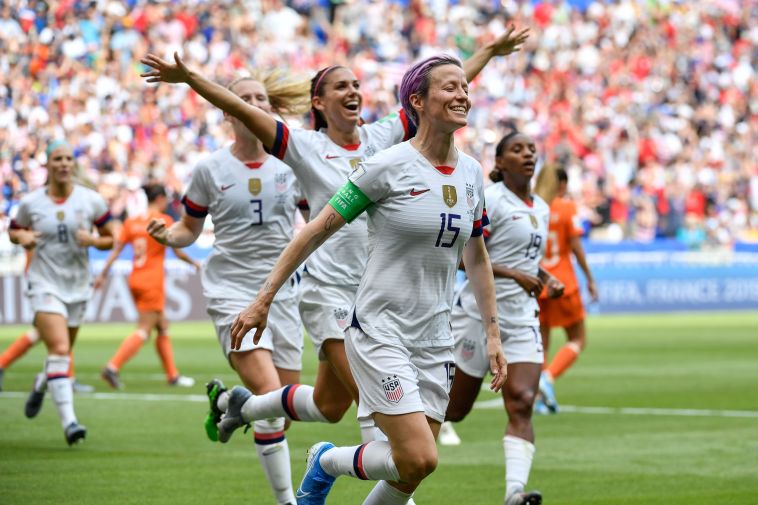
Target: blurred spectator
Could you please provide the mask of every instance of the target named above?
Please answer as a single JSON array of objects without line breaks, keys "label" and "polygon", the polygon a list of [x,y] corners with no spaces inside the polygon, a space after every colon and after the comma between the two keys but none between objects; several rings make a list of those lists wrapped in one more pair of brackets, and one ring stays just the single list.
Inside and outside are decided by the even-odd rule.
[{"label": "blurred spectator", "polygon": [[505,125],[511,123],[538,139],[547,161],[560,163],[570,174],[569,189],[591,238],[606,240],[677,237],[693,249],[708,244],[730,247],[737,240],[758,239],[758,21],[754,2],[727,0],[692,2],[669,0],[564,1],[388,0],[280,0],[160,1],[0,0],[0,222],[22,194],[45,182],[43,147],[50,137],[70,138],[78,161],[120,217],[141,206],[136,188],[151,180],[161,181],[177,201],[197,160],[230,140],[222,114],[184,86],[149,86],[140,80],[138,58],[149,50],[167,58],[181,50],[192,64],[225,83],[249,67],[288,66],[293,72],[309,74],[328,64],[348,64],[362,81],[365,120],[374,121],[398,107],[394,93],[408,63],[435,51],[448,51],[465,58],[478,46],[503,32],[509,23],[532,26],[532,35],[522,53],[491,63],[472,85],[470,127],[459,133],[459,145],[478,159],[489,160]]}]

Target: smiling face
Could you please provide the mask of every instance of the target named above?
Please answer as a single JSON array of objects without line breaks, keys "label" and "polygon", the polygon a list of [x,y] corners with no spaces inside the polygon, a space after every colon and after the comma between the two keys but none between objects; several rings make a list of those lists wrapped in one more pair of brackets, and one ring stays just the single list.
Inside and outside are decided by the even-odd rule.
[{"label": "smiling face", "polygon": [[[244,101],[270,114],[272,110],[266,90],[262,83],[253,79],[245,78],[232,84],[229,89]],[[225,113],[225,118],[231,122],[236,139],[255,139],[253,135],[241,121]]]},{"label": "smiling face", "polygon": [[66,145],[61,145],[49,153],[47,163],[49,182],[59,185],[66,185],[72,183],[75,165],[74,161],[73,152],[70,146]]},{"label": "smiling face", "polygon": [[505,178],[511,181],[518,186],[526,185],[534,174],[537,160],[537,149],[534,140],[527,135],[519,133],[510,138],[504,148],[500,155],[495,158],[495,167],[502,172]]},{"label": "smiling face", "polygon": [[434,67],[429,73],[428,78],[429,85],[425,93],[421,90],[416,94],[411,95],[410,103],[418,115],[420,124],[425,122],[436,127],[452,132],[467,125],[467,115],[471,105],[468,95],[468,84],[463,69],[456,65],[450,64],[445,64]]},{"label": "smiling face", "polygon": [[360,83],[350,69],[339,67],[328,72],[319,83],[312,99],[312,107],[321,114],[326,121],[329,127],[348,132],[352,131],[359,123],[362,101],[362,96],[360,92]]}]

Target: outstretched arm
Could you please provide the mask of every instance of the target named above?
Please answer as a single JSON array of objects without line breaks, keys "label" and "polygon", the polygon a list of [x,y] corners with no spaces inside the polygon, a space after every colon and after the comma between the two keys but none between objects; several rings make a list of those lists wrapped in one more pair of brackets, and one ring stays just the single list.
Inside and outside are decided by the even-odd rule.
[{"label": "outstretched arm", "polygon": [[522,44],[525,42],[529,35],[529,28],[522,29],[515,34],[515,26],[511,25],[505,33],[493,41],[478,50],[468,59],[463,62],[463,66],[468,82],[472,82],[492,58],[496,56],[506,56],[521,49]]},{"label": "outstretched arm", "polygon": [[280,255],[274,267],[258,293],[255,300],[244,310],[235,319],[231,329],[232,337],[231,347],[238,350],[243,338],[252,328],[256,329],[253,341],[257,344],[262,335],[265,328],[269,308],[276,294],[282,286],[293,274],[299,265],[314,251],[347,222],[331,205],[327,205],[321,212],[300,231]]},{"label": "outstretched arm", "polygon": [[140,74],[148,82],[186,83],[201,96],[220,109],[242,121],[249,130],[268,147],[272,147],[276,138],[277,128],[277,122],[270,115],[259,108],[248,103],[223,86],[208,79],[194,70],[187,67],[175,51],[174,56],[175,63],[169,62],[153,54],[149,54],[139,60],[144,64],[153,67],[150,71]]}]

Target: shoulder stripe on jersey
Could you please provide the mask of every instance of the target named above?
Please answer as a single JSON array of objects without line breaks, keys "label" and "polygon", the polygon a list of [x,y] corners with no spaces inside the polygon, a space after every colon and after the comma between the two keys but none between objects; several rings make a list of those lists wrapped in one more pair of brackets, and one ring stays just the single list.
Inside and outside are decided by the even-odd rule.
[{"label": "shoulder stripe on jersey", "polygon": [[414,137],[416,133],[416,126],[409,119],[406,114],[404,109],[400,109],[399,116],[405,133],[402,141],[406,141]]},{"label": "shoulder stripe on jersey", "polygon": [[182,199],[182,202],[184,205],[186,213],[192,217],[199,218],[203,218],[207,216],[208,212],[208,208],[199,205],[193,202],[185,195]]},{"label": "shoulder stripe on jersey", "polygon": [[17,221],[14,219],[12,219],[10,223],[10,228],[11,230],[28,229],[19,225]]},{"label": "shoulder stripe on jersey", "polygon": [[486,207],[484,207],[482,212],[481,225],[482,227],[490,225],[490,221],[487,214]]},{"label": "shoulder stripe on jersey", "polygon": [[482,235],[483,235],[485,242],[488,240],[491,234],[490,230],[486,228],[484,228],[483,231]]},{"label": "shoulder stripe on jersey", "polygon": [[481,220],[477,220],[473,222],[471,237],[477,237],[482,235],[483,233],[482,221]]},{"label": "shoulder stripe on jersey", "polygon": [[289,131],[287,126],[282,121],[277,121],[277,129],[275,141],[269,153],[280,159],[283,159],[287,151],[289,136]]},{"label": "shoulder stripe on jersey", "polygon": [[106,223],[112,219],[112,215],[108,209],[104,214],[94,221],[95,226],[100,227],[104,226]]}]

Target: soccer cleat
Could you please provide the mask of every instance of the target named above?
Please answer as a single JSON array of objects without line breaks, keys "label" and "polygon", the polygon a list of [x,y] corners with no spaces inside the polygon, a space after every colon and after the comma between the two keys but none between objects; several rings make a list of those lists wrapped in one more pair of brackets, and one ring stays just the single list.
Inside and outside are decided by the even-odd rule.
[{"label": "soccer cleat", "polygon": [[551,413],[557,413],[559,409],[554,389],[553,382],[544,371],[541,373],[539,383],[539,391],[541,394],[545,404]]},{"label": "soccer cleat", "polygon": [[111,388],[115,389],[120,390],[124,388],[124,384],[120,380],[119,372],[112,369],[106,366],[101,372],[101,378],[107,382]]},{"label": "soccer cleat", "polygon": [[2,389],[3,384],[4,370],[3,368],[0,368],[0,392],[1,392],[3,388]]},{"label": "soccer cleat", "polygon": [[27,418],[32,418],[36,417],[41,409],[46,389],[46,373],[41,372],[36,375],[32,390],[28,397],[25,406],[25,414]]},{"label": "soccer cleat", "polygon": [[67,442],[69,446],[73,445],[82,441],[86,436],[86,427],[77,423],[78,422],[72,422],[65,428],[64,433]]},{"label": "soccer cleat", "polygon": [[72,383],[72,388],[75,393],[85,394],[94,393],[95,389],[92,385],[82,383],[75,379],[74,379]]},{"label": "soccer cleat", "polygon": [[307,462],[305,474],[302,481],[296,492],[297,505],[323,505],[330,490],[336,478],[328,474],[323,470],[320,464],[320,459],[323,454],[330,449],[334,448],[334,445],[328,442],[321,442],[312,446],[309,450],[307,456]]},{"label": "soccer cleat", "polygon": [[461,444],[461,440],[456,431],[451,421],[446,421],[441,424],[439,433],[438,438],[439,443],[444,446],[456,446]]},{"label": "soccer cleat", "polygon": [[218,397],[227,390],[221,380],[213,378],[210,382],[206,384],[206,390],[210,405],[209,411],[204,421],[204,426],[208,437],[211,441],[215,442],[219,440],[219,431],[217,425],[220,422],[223,412],[218,408],[217,403]]},{"label": "soccer cleat", "polygon": [[249,424],[243,420],[241,411],[243,404],[253,395],[248,390],[241,386],[235,386],[231,391],[229,395],[227,412],[222,416],[220,421],[217,425],[218,429],[218,437],[220,442],[225,443],[229,440],[236,429],[243,426],[249,426]]},{"label": "soccer cleat", "polygon": [[536,415],[548,415],[551,413],[547,406],[543,400],[541,394],[535,401],[533,408],[533,413]]},{"label": "soccer cleat", "polygon": [[536,491],[530,492],[517,492],[507,497],[504,503],[506,505],[540,505],[542,502],[542,496],[540,492]]},{"label": "soccer cleat", "polygon": [[195,381],[193,378],[181,375],[180,375],[169,381],[169,386],[182,387],[187,387],[185,388],[194,387]]}]

